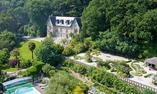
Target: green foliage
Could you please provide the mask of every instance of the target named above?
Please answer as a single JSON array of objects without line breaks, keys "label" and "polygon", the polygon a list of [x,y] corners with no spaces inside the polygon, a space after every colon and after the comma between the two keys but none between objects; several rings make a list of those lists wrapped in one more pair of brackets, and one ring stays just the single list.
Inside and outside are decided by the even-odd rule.
[{"label": "green foliage", "polygon": [[2,31],[4,32],[0,32],[0,42],[1,46],[0,44],[0,49],[7,48],[8,50],[12,50],[15,45],[15,44],[17,40],[17,38],[14,33],[10,32],[6,30]]},{"label": "green foliage", "polygon": [[68,46],[65,48],[64,49],[62,53],[64,55],[69,56],[74,54],[74,52],[72,48],[73,47]]},{"label": "green foliage", "polygon": [[10,56],[8,49],[4,49],[0,50],[0,64],[8,63],[7,62]]},{"label": "green foliage", "polygon": [[71,68],[74,66],[74,61],[70,60],[71,59],[67,59],[63,61],[62,64],[64,66]]},{"label": "green foliage", "polygon": [[152,83],[156,85],[157,85],[157,74],[155,74],[152,79]]},{"label": "green foliage", "polygon": [[36,57],[37,55],[37,60],[39,60],[45,63],[48,63],[52,65],[56,65],[60,62],[61,58],[57,51],[53,45],[54,43],[52,38],[46,38],[41,44],[35,51]]},{"label": "green foliage", "polygon": [[21,59],[20,60],[20,66],[18,67],[23,68],[27,68],[31,66],[31,62],[29,60]]},{"label": "green foliage", "polygon": [[40,61],[33,61],[32,64],[32,66],[35,66],[37,70],[37,72],[40,72],[42,68],[42,65],[43,67],[44,63]]},{"label": "green foliage", "polygon": [[18,49],[16,48],[17,49],[13,49],[10,53],[11,55],[17,59],[20,54]]},{"label": "green foliage", "polygon": [[38,28],[37,32],[39,33],[39,36],[45,36],[46,34],[47,33],[43,32],[45,28],[43,25],[45,25],[45,23],[47,19],[51,12],[51,4],[50,0],[44,0],[46,1],[40,0],[27,0],[26,4],[25,5],[26,10],[30,19],[30,21],[33,25],[33,26]]},{"label": "green foliage", "polygon": [[0,66],[0,83],[2,83],[6,78],[6,73],[5,72],[1,70],[1,64]]},{"label": "green foliage", "polygon": [[76,86],[73,90],[73,94],[84,94],[83,90],[80,86]]},{"label": "green foliage", "polygon": [[47,94],[65,94],[72,93],[73,88],[76,86],[76,82],[73,82],[73,81],[69,79],[67,75],[56,74],[55,76],[51,77],[50,83],[49,83],[47,88],[45,89],[46,93]]},{"label": "green foliage", "polygon": [[149,89],[144,89],[143,94],[155,94],[155,92],[154,92]]},{"label": "green foliage", "polygon": [[132,62],[131,65],[131,67],[136,71],[131,73],[137,76],[143,76],[141,75],[148,73],[143,69],[145,68],[143,68],[138,64],[134,64],[134,62]]},{"label": "green foliage", "polygon": [[32,53],[32,59],[34,59],[33,54],[33,52],[36,47],[35,43],[31,42],[30,41],[28,47],[29,49]]},{"label": "green foliage", "polygon": [[76,64],[73,66],[73,70],[78,73],[83,74],[87,73],[86,72],[86,67],[82,65],[78,64]]},{"label": "green foliage", "polygon": [[[50,64],[46,64],[42,67],[42,70],[46,75],[49,75],[50,72],[52,75],[53,71],[51,71],[53,69],[55,68],[50,65]],[[51,72],[50,71],[51,71]]]},{"label": "green foliage", "polygon": [[111,68],[108,61],[103,61],[102,59],[98,59],[96,60],[97,66],[102,67],[106,67],[104,68],[110,69]]},{"label": "green foliage", "polygon": [[44,63],[39,61],[34,61],[36,62],[32,62],[32,66],[26,70],[28,71],[23,75],[26,75],[33,76],[33,77],[37,75],[38,75],[39,72],[41,72],[42,67]]},{"label": "green foliage", "polygon": [[117,74],[124,77],[129,77],[130,75],[130,71],[132,70],[126,62],[127,61],[116,61],[118,62],[114,61],[112,62],[117,62],[112,64],[115,66],[111,66],[115,69],[113,70],[116,70]]},{"label": "green foliage", "polygon": [[151,74],[148,74],[144,75],[144,78],[147,78],[152,76],[154,74],[149,73]]},{"label": "green foliage", "polygon": [[85,51],[85,48],[83,43],[78,43],[74,46],[73,51],[77,54]]},{"label": "green foliage", "polygon": [[55,49],[56,49],[59,54],[63,54],[62,53],[64,49],[64,47],[62,45],[58,44],[54,44]]},{"label": "green foliage", "polygon": [[85,60],[88,62],[92,62],[92,57],[90,51],[87,51],[85,55]]},{"label": "green foliage", "polygon": [[[145,1],[137,0],[138,1],[132,0],[126,1],[122,1],[116,0],[118,1],[104,0],[106,1],[98,0],[92,0],[89,4],[84,10],[81,17],[83,26],[82,25],[82,29],[86,32],[87,36],[91,36],[92,40],[97,40],[96,45],[97,46],[102,50],[106,52],[110,52],[112,53],[125,55],[138,58],[144,58],[150,56],[156,55],[154,52],[153,55],[149,54],[149,50],[156,48],[153,45],[156,43],[157,39],[156,40],[157,34],[157,27],[156,23],[157,17],[157,9],[156,5],[157,1],[153,1],[149,0]],[[149,46],[152,45],[151,47]]]},{"label": "green foliage", "polygon": [[56,71],[54,70],[50,70],[49,72],[50,78],[52,75],[53,77]]},{"label": "green foliage", "polygon": [[37,74],[37,70],[35,66],[31,66],[31,67],[27,69],[27,75],[31,76],[35,76]]},{"label": "green foliage", "polygon": [[141,91],[136,87],[129,85],[123,81],[117,78],[118,77],[113,74],[107,72],[102,69],[94,69],[96,70],[92,71],[92,75],[89,77],[93,78],[91,79],[94,80],[108,87],[113,88],[114,88],[120,92],[125,92],[127,94],[137,94],[135,93],[141,94]]},{"label": "green foliage", "polygon": [[83,10],[86,5],[87,7],[88,3],[92,0],[83,0],[85,1],[80,0],[74,1],[76,0],[63,0],[65,1],[59,0],[53,0],[51,4],[52,6],[51,10],[52,8],[52,14],[55,15],[60,15],[69,16],[73,16],[80,17]]},{"label": "green foliage", "polygon": [[[30,50],[28,48],[29,43],[31,42],[35,43],[37,49],[41,43],[37,41],[30,40],[26,42],[20,42],[20,44],[18,48],[19,48],[20,56],[26,60],[30,60],[32,57],[32,53],[30,53]],[[34,55],[34,59],[36,59],[36,55]]]}]

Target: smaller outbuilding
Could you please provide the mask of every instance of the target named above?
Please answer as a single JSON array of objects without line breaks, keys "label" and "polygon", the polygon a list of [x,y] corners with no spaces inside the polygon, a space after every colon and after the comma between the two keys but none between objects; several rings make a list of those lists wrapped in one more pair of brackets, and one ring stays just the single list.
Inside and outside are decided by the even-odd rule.
[{"label": "smaller outbuilding", "polygon": [[146,59],[145,62],[145,66],[148,66],[153,69],[156,69],[155,66],[157,63],[157,57],[153,57],[153,58]]},{"label": "smaller outbuilding", "polygon": [[105,94],[105,93],[98,90],[97,88],[93,87],[92,88],[88,90],[88,94]]}]

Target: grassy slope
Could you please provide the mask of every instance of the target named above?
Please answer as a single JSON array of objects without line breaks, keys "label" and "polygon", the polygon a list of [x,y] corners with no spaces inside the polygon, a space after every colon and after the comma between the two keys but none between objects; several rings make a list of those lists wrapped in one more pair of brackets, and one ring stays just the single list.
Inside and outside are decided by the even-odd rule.
[{"label": "grassy slope", "polygon": [[[30,41],[25,41],[20,43],[17,48],[19,49],[20,55],[20,57],[21,55],[24,59],[29,60],[33,57],[32,56],[31,52],[28,47],[29,42],[34,42],[36,44],[36,48],[39,47],[39,46],[41,43],[37,41],[29,40]],[[35,53],[34,55],[34,59],[36,59]],[[11,56],[10,59],[11,59],[15,58]]]}]

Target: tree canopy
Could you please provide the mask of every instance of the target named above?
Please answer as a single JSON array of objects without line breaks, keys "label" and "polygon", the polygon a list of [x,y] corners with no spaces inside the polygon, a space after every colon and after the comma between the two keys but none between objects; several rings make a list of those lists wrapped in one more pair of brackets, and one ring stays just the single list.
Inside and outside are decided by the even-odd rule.
[{"label": "tree canopy", "polygon": [[[101,49],[109,52],[110,51],[114,53],[120,53],[129,55],[132,54],[132,56],[139,57],[143,57],[144,50],[148,50],[146,49],[151,45],[155,44],[157,41],[156,36],[157,38],[157,15],[157,1],[153,0],[92,0],[89,4],[84,10],[81,17],[83,26],[82,29],[87,35],[88,36],[92,37],[92,40],[97,40],[99,41],[98,45]],[[142,55],[141,56],[138,54],[142,53]]]},{"label": "tree canopy", "polygon": [[61,58],[59,54],[53,45],[54,43],[52,38],[46,38],[41,44],[35,51],[35,52],[37,59],[38,60],[42,61],[42,62],[51,64],[52,65],[57,65],[61,59]]}]

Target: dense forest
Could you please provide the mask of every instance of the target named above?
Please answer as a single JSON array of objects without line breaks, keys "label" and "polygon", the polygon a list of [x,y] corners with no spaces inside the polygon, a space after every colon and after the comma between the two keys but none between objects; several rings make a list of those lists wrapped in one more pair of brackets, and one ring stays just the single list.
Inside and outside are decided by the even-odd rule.
[{"label": "dense forest", "polygon": [[60,16],[74,16],[81,17],[83,26],[82,31],[85,37],[91,37],[93,42],[94,47],[99,49],[102,51],[136,58],[145,58],[149,57],[156,56],[157,47],[156,43],[157,41],[156,37],[157,37],[157,0],[63,0],[6,0],[0,0],[0,32],[3,32],[5,30],[12,32],[17,35],[43,36],[47,35],[46,34],[46,21],[49,15]]},{"label": "dense forest", "polygon": [[156,45],[157,39],[156,40],[157,34],[157,1],[155,0],[92,0],[89,4],[87,8],[85,8],[82,14],[82,18],[83,30],[86,31],[87,36],[91,36],[94,41],[96,41],[96,46],[102,50],[108,52],[119,54],[121,54],[124,56],[129,56],[139,58],[143,58],[155,56],[157,55],[156,49]]},{"label": "dense forest", "polygon": [[0,0],[0,32],[7,30],[13,32],[14,32],[17,34],[27,35],[36,36],[45,36],[46,34],[46,21],[49,15],[62,16],[75,16],[80,17],[85,6],[87,6],[90,0],[63,0],[65,1],[61,0]]}]

